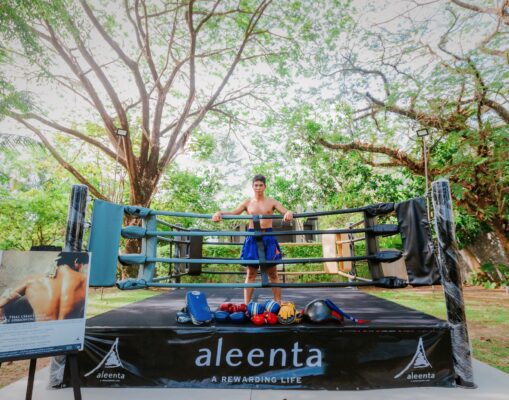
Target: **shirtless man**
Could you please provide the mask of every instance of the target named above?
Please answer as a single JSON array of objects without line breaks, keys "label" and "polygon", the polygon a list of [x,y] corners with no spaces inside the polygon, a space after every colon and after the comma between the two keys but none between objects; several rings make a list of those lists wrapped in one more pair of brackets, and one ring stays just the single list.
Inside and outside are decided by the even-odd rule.
[{"label": "shirtless man", "polygon": [[[215,213],[212,217],[212,221],[217,222],[221,221],[223,215],[239,215],[245,211],[251,215],[273,214],[275,209],[283,215],[283,221],[291,221],[293,218],[293,213],[281,205],[281,203],[274,199],[265,197],[264,193],[266,189],[266,178],[262,175],[256,175],[252,181],[252,185],[254,197],[244,201],[236,208],[232,211],[220,211]],[[267,260],[280,260],[282,256],[281,250],[275,236],[263,236],[263,242]],[[247,236],[241,254],[241,259],[246,260],[259,260],[255,238],[252,236]],[[247,266],[246,278],[245,283],[254,283],[256,278],[258,267]],[[266,271],[271,283],[279,283],[276,264],[275,266],[268,267]],[[261,228],[264,232],[268,232],[272,231],[272,219],[262,219],[260,222]],[[254,288],[244,288],[244,303],[248,305],[251,300]],[[281,289],[273,287],[274,301],[281,303]],[[249,228],[250,231],[254,231],[253,221],[250,219]]]},{"label": "shirtless man", "polygon": [[83,313],[86,294],[86,277],[84,273],[80,272],[84,264],[88,263],[88,255],[84,253],[61,253],[56,262],[57,266],[53,276],[34,275],[27,277],[25,281],[13,289],[8,289],[0,297],[0,321],[5,317],[8,322],[18,322],[14,319],[21,313],[30,320],[40,321],[59,320],[84,317]]}]

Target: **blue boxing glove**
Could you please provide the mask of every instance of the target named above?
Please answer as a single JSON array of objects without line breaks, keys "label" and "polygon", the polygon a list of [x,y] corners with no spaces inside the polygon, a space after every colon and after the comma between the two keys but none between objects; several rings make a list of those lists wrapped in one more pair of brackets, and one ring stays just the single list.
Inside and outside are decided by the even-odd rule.
[{"label": "blue boxing glove", "polygon": [[229,315],[229,317],[231,322],[234,323],[241,324],[245,322],[246,322],[246,317],[244,313],[242,312],[235,312]]},{"label": "blue boxing glove", "polygon": [[261,304],[254,302],[250,302],[247,306],[247,312],[249,317],[252,317],[256,315],[263,314],[265,310],[263,306]]},{"label": "blue boxing glove", "polygon": [[176,315],[176,319],[178,323],[187,323],[191,322],[191,318],[189,314],[188,313],[183,311],[179,311]]},{"label": "blue boxing glove", "polygon": [[267,300],[265,303],[265,311],[272,313],[277,315],[279,311],[281,306],[276,301],[272,300]]},{"label": "blue boxing glove", "polygon": [[216,322],[221,323],[229,322],[230,316],[230,314],[226,311],[215,311],[214,314],[214,318]]}]

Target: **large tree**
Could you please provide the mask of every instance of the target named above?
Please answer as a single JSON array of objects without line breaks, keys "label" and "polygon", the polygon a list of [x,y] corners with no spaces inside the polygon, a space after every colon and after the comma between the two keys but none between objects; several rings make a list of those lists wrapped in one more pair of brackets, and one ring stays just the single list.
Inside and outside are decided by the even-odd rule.
[{"label": "large tree", "polygon": [[[95,197],[105,199],[109,198],[100,188],[96,187],[83,170],[79,170],[54,144],[56,135],[66,135],[93,148],[119,164],[127,173],[130,190],[129,203],[145,206],[150,204],[165,169],[186,146],[193,132],[211,113],[229,118],[229,106],[237,102],[253,100],[264,82],[256,79],[256,67],[278,56],[282,50],[272,35],[279,18],[268,19],[265,15],[272,0],[218,1],[181,0],[149,2],[142,0],[124,0],[108,4],[98,1],[76,0],[35,1],[28,3],[17,0],[6,0],[0,7],[1,66],[0,77],[2,100],[0,110],[7,118],[36,135],[57,161],[79,181],[87,185]],[[62,95],[59,105],[55,105],[55,92]],[[126,136],[118,136],[118,130],[126,132]]]},{"label": "large tree", "polygon": [[[495,233],[507,259],[509,252],[508,230],[509,168],[507,155],[509,151],[509,81],[508,68],[509,51],[506,38],[509,32],[508,1],[489,2],[489,6],[460,1],[422,3],[408,2],[393,15],[381,14],[375,24],[367,25],[365,11],[354,13],[346,31],[326,42],[318,33],[312,68],[321,72],[322,96],[325,88],[330,93],[334,87],[337,91],[320,104],[318,100],[314,105],[315,115],[303,123],[300,130],[310,143],[343,153],[357,153],[365,163],[378,168],[402,168],[418,177],[425,174],[425,158],[430,160],[429,171],[431,179],[446,177],[451,181],[455,203]],[[428,154],[424,154],[414,132],[422,127],[430,130]],[[331,101],[336,107],[331,114]]]}]

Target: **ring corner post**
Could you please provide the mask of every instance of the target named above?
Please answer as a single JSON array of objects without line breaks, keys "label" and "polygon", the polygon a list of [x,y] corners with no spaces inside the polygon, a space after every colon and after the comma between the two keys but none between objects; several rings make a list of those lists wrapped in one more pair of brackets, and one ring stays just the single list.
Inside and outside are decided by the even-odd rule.
[{"label": "ring corner post", "polygon": [[88,198],[88,187],[85,185],[73,185],[72,187],[69,204],[66,230],[64,247],[64,251],[74,251],[78,252],[82,250],[82,246],[85,228],[85,217]]},{"label": "ring corner post", "polygon": [[[64,252],[81,252],[82,250],[86,219],[86,210],[88,199],[88,187],[85,185],[73,185],[71,191],[69,203],[66,229],[64,247]],[[64,377],[64,370],[66,363],[67,355],[55,355],[51,360],[50,367],[49,386],[53,388],[59,387],[62,385]],[[79,383],[73,384],[75,398],[81,399],[81,393]],[[35,372],[36,359],[32,359],[30,363],[30,368],[29,375],[33,376]],[[77,371],[71,371],[73,381],[78,379]],[[32,388],[27,391],[26,398],[31,400],[32,394]]]},{"label": "ring corner post", "polygon": [[471,348],[468,335],[460,271],[457,256],[455,229],[451,195],[449,183],[445,178],[432,182],[432,201],[435,215],[434,220],[438,243],[438,260],[440,275],[446,303],[448,321],[451,328],[451,334],[453,361],[457,384],[464,387],[474,388],[473,372],[471,354]]}]

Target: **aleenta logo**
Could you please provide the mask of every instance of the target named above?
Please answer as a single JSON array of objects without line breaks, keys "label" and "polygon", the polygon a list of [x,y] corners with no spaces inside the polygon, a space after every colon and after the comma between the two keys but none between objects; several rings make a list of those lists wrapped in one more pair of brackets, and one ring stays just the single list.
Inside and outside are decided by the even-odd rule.
[{"label": "aleenta logo", "polygon": [[[416,351],[412,359],[406,367],[400,372],[394,376],[394,379],[397,379],[410,369],[415,369],[432,368],[432,364],[428,361],[424,347],[422,337],[420,337],[419,340]],[[428,378],[434,378],[434,373],[432,377]]]},{"label": "aleenta logo", "polygon": [[304,367],[321,367],[323,358],[321,350],[317,348],[300,347],[299,342],[294,342],[290,349],[284,348],[271,348],[267,349],[257,348],[252,348],[248,350],[243,350],[239,348],[235,348],[223,349],[223,337],[219,338],[215,349],[205,348],[200,348],[198,356],[195,359],[195,366],[200,367],[221,366],[238,367],[246,364],[251,367],[260,367],[265,366],[283,368],[288,366],[293,368]]},{"label": "aleenta logo", "polygon": [[[124,368],[122,363],[118,351],[118,347],[119,339],[118,336],[112,346],[108,352],[95,368],[90,371],[84,375],[86,378],[102,367],[105,368],[115,368],[120,367]],[[105,376],[98,376],[98,380],[99,379]],[[103,371],[102,375],[105,375]],[[100,375],[102,374],[97,374]]]}]

